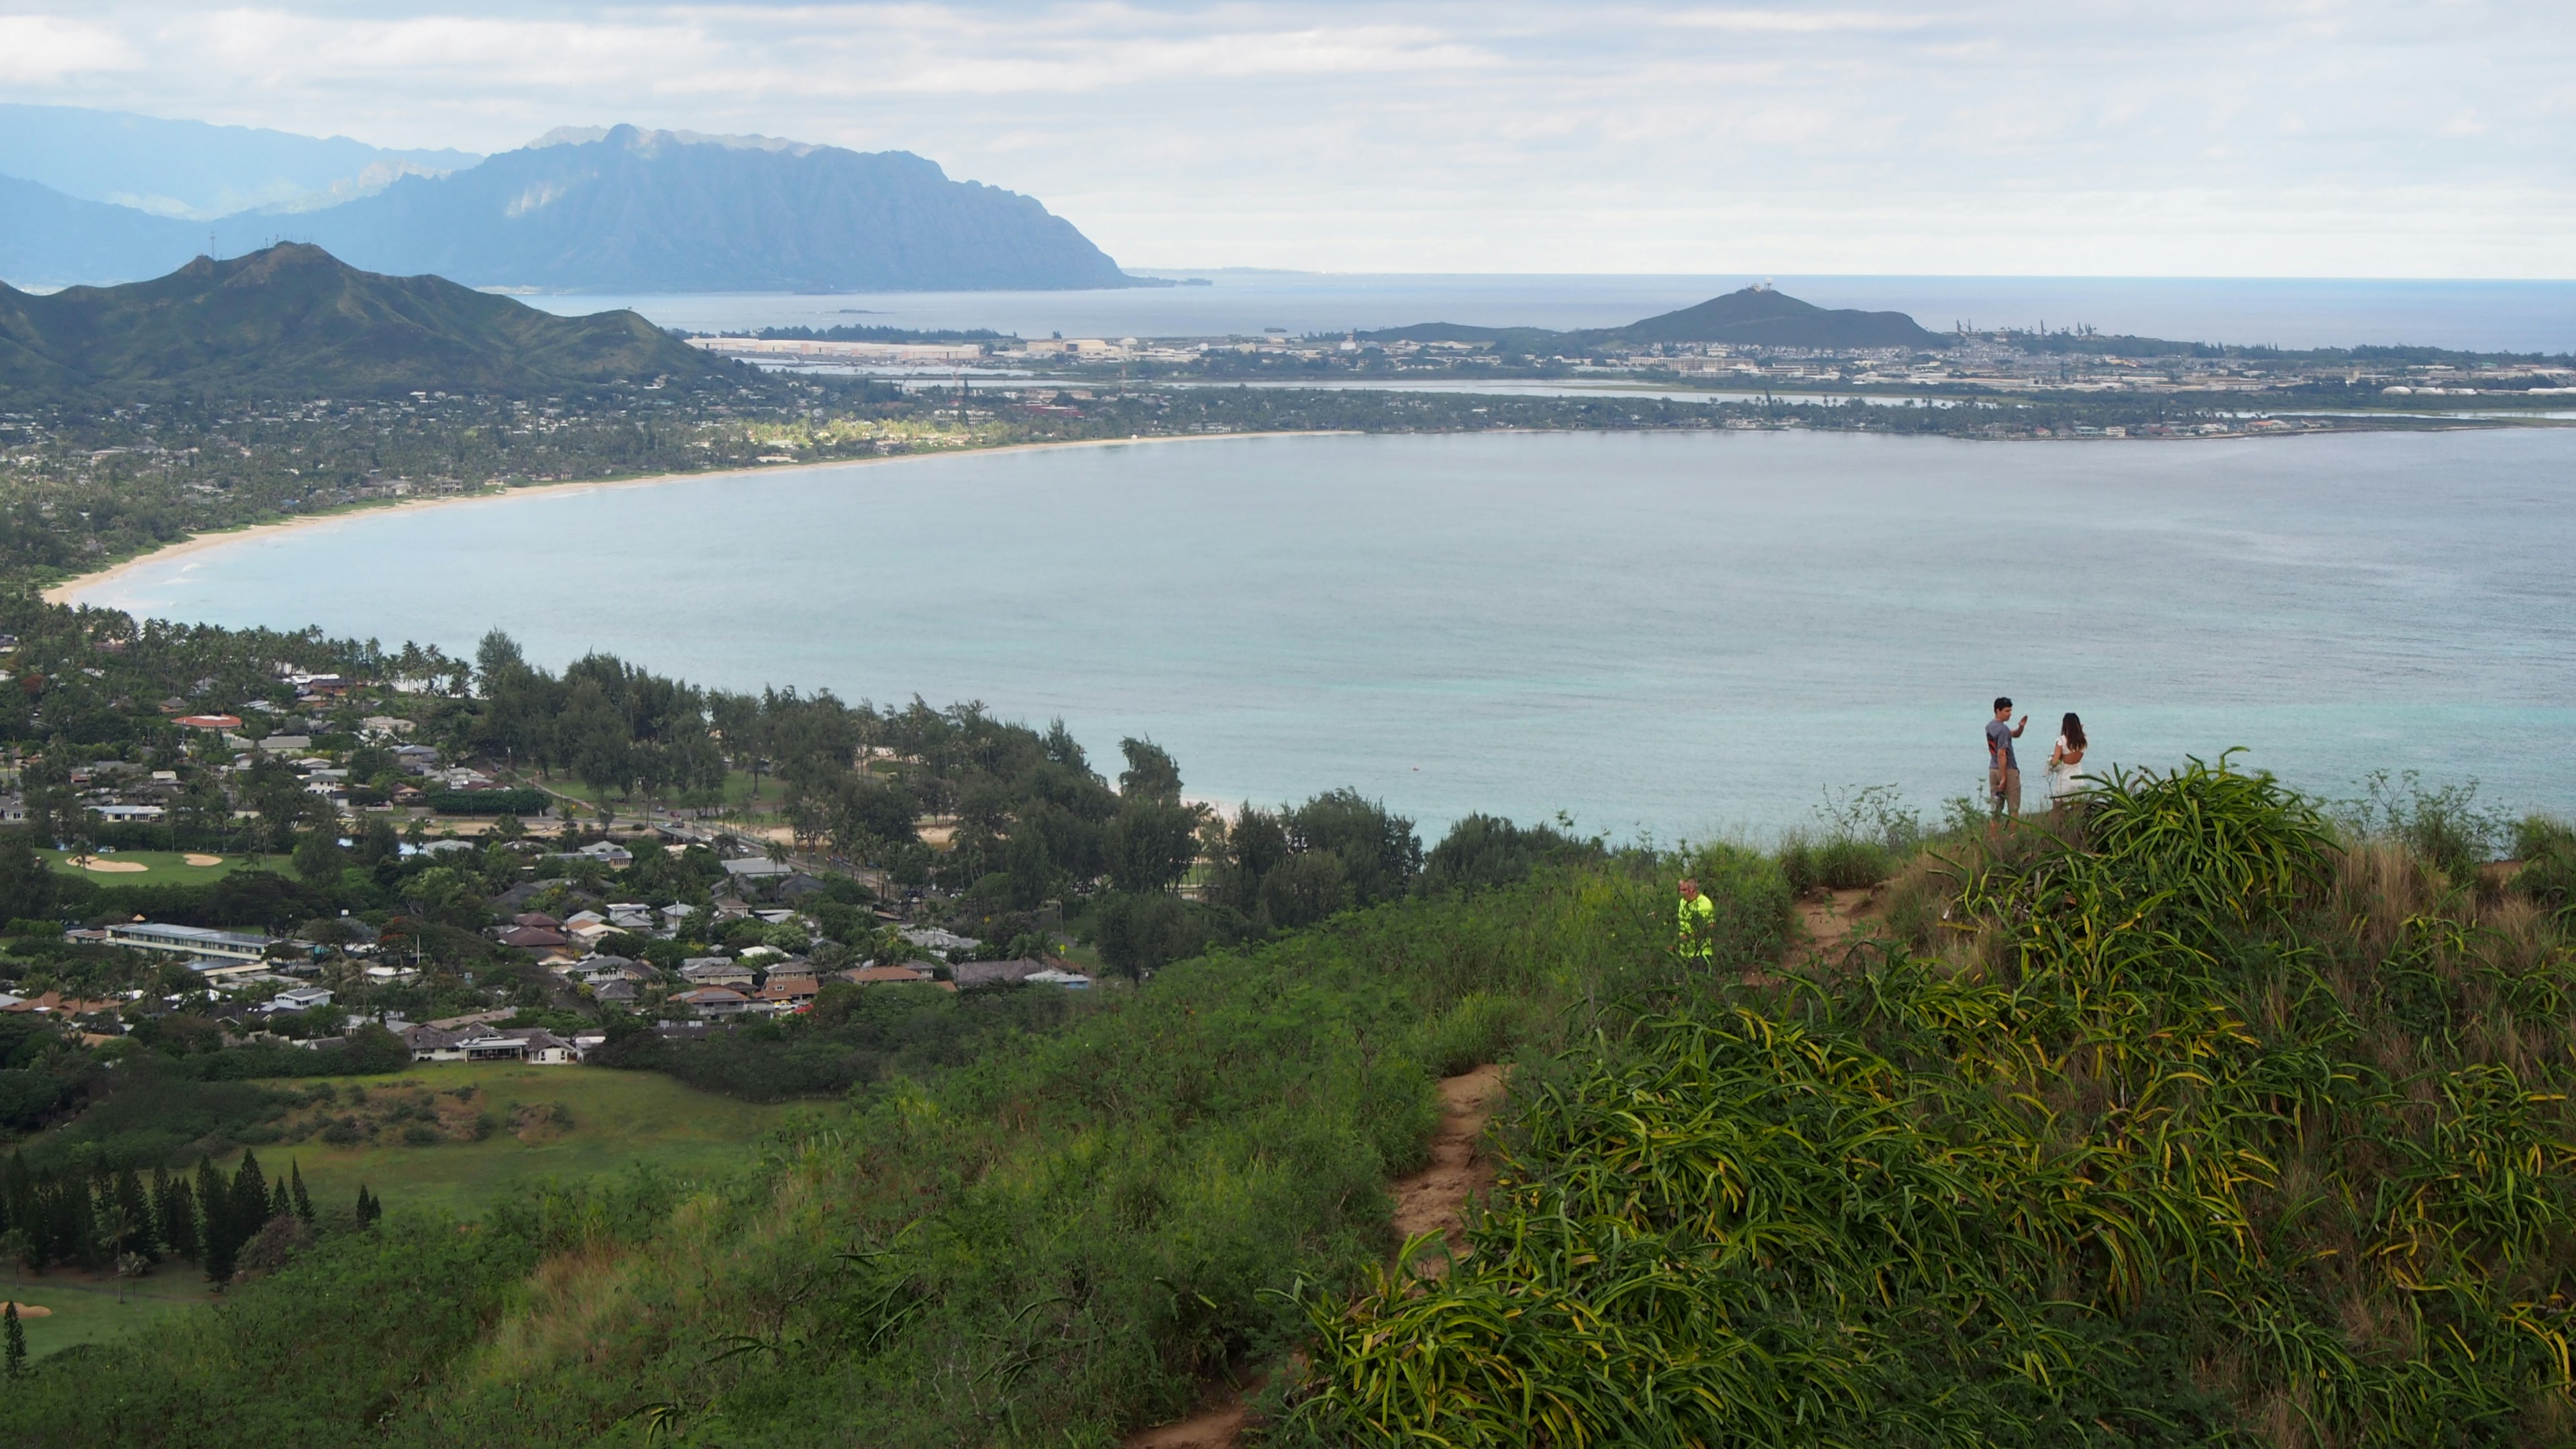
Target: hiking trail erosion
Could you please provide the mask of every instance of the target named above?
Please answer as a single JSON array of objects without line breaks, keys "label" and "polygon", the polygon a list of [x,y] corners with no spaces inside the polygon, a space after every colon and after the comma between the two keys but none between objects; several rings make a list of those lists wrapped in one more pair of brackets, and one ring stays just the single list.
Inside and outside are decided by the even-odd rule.
[{"label": "hiking trail erosion", "polygon": [[[1439,1232],[1450,1255],[1465,1250],[1457,1236],[1467,1200],[1492,1182],[1493,1167],[1479,1156],[1475,1145],[1505,1094],[1506,1070],[1498,1064],[1488,1064],[1440,1081],[1443,1119],[1430,1144],[1430,1161],[1423,1169],[1388,1184],[1394,1203],[1393,1222],[1399,1241],[1427,1232]],[[1193,1416],[1129,1435],[1125,1449],[1235,1449],[1246,1421],[1248,1400],[1259,1392],[1265,1382],[1258,1375],[1245,1382],[1214,1384],[1205,1407]],[[1415,1272],[1435,1277],[1446,1273],[1450,1261],[1436,1244],[1417,1255]]]}]

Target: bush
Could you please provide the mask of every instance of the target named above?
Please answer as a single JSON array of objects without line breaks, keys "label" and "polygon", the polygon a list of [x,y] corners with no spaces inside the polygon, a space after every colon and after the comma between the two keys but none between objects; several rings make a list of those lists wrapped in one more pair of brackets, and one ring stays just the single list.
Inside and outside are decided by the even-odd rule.
[{"label": "bush", "polygon": [[2507,829],[2501,817],[2477,805],[2479,786],[2475,780],[2427,789],[2416,770],[2393,776],[2380,770],[2363,779],[2364,797],[2340,803],[2335,812],[2347,832],[2359,837],[2395,840],[2457,884],[2473,881],[2478,867],[2492,858]]},{"label": "bush", "polygon": [[1095,900],[1085,913],[1083,928],[1110,967],[1132,977],[1140,977],[1203,950],[1214,934],[1206,910],[1170,893],[1155,892],[1138,894],[1112,893]]},{"label": "bush", "polygon": [[1713,843],[1688,853],[1687,872],[1713,906],[1712,937],[1719,945],[1721,961],[1768,960],[1784,947],[1794,915],[1793,893],[1780,867],[1760,852],[1727,843]]},{"label": "bush", "polygon": [[1479,991],[1466,994],[1425,1030],[1420,1054],[1426,1066],[1437,1076],[1452,1076],[1501,1059],[1519,1034],[1523,1010],[1517,1001]]},{"label": "bush", "polygon": [[[1789,831],[1780,852],[1780,865],[1793,891],[1864,889],[1890,879],[1928,837],[1920,815],[1905,806],[1895,786],[1877,785],[1846,791],[1826,790],[1816,813],[1816,829]],[[1983,829],[1982,817],[1977,818],[1974,828]]]},{"label": "bush", "polygon": [[1601,859],[1605,853],[1601,840],[1582,841],[1549,826],[1521,827],[1505,818],[1473,813],[1457,822],[1426,858],[1417,888],[1426,893],[1494,888],[1520,883],[1541,863],[1564,864]]},{"label": "bush", "polygon": [[1799,832],[1787,837],[1779,854],[1780,870],[1792,890],[1798,892],[1819,888],[1835,890],[1865,889],[1893,876],[1898,863],[1893,853],[1878,842],[1837,835],[1816,843]]},{"label": "bush", "polygon": [[2513,890],[2551,908],[2564,908],[2576,902],[2576,828],[2545,817],[2531,816],[2518,823],[2514,832],[2514,855],[2524,863],[2512,881]]},{"label": "bush", "polygon": [[410,1066],[410,1053],[401,1040],[380,1025],[369,1024],[354,1030],[341,1046],[309,1049],[264,1043],[246,1045],[181,1059],[185,1070],[205,1081],[234,1081],[286,1077],[377,1075],[398,1072]]},{"label": "bush", "polygon": [[2516,824],[2512,833],[2513,858],[2528,862],[2550,855],[2576,851],[2576,826],[2546,816],[2529,815]]}]

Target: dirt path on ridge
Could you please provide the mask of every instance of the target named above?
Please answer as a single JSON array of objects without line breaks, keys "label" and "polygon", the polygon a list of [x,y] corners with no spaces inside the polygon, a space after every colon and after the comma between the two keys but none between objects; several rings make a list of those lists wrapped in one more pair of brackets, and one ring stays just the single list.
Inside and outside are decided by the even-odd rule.
[{"label": "dirt path on ridge", "polygon": [[[1488,1064],[1438,1083],[1444,1106],[1442,1123],[1432,1139],[1429,1165],[1388,1185],[1395,1204],[1393,1218],[1399,1241],[1424,1232],[1438,1232],[1452,1253],[1463,1250],[1464,1243],[1451,1237],[1463,1226],[1463,1211],[1469,1197],[1492,1182],[1493,1168],[1476,1153],[1476,1143],[1505,1094],[1506,1074],[1500,1065]],[[1264,1380],[1258,1376],[1240,1384],[1213,1386],[1205,1406],[1193,1416],[1132,1434],[1124,1441],[1125,1449],[1236,1449],[1247,1417],[1248,1401],[1262,1389]],[[1427,1276],[1439,1276],[1447,1271],[1448,1261],[1428,1248],[1420,1261]]]},{"label": "dirt path on ridge", "polygon": [[1797,897],[1796,910],[1806,940],[1792,946],[1792,955],[1813,959],[1825,958],[1850,937],[1862,923],[1878,914],[1883,907],[1884,885],[1860,889],[1816,890]]},{"label": "dirt path on ridge", "polygon": [[[1494,1063],[1440,1081],[1444,1109],[1442,1123],[1432,1141],[1429,1165],[1389,1186],[1395,1200],[1394,1225],[1400,1240],[1425,1232],[1439,1232],[1451,1253],[1462,1251],[1465,1244],[1449,1237],[1463,1226],[1463,1209],[1469,1197],[1492,1182],[1492,1166],[1477,1155],[1476,1143],[1502,1098],[1505,1086],[1505,1069]],[[1445,1258],[1426,1254],[1428,1276],[1442,1276],[1449,1266]]]}]

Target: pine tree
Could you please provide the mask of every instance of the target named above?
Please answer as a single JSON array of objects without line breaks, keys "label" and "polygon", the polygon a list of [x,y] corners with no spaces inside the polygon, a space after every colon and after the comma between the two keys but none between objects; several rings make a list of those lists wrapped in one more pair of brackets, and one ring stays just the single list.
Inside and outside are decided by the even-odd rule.
[{"label": "pine tree", "polygon": [[114,1185],[114,1199],[121,1212],[126,1231],[116,1250],[121,1253],[137,1253],[149,1261],[158,1261],[160,1235],[156,1219],[157,1199],[147,1193],[138,1174],[130,1166],[119,1172]]},{"label": "pine tree", "polygon": [[91,1269],[104,1266],[95,1204],[90,1183],[76,1176],[66,1175],[57,1181],[58,1218],[60,1225],[57,1252],[62,1257]]},{"label": "pine tree", "polygon": [[5,1368],[6,1375],[13,1380],[23,1372],[27,1357],[25,1338],[16,1303],[12,1299],[0,1313],[0,1324],[6,1324],[0,1331],[5,1337]]},{"label": "pine tree", "polygon": [[155,1174],[162,1191],[155,1215],[164,1242],[172,1256],[194,1261],[200,1256],[202,1240],[200,1234],[195,1193],[186,1177],[170,1178]]},{"label": "pine tree", "polygon": [[314,1226],[316,1213],[300,1175],[300,1163],[292,1163],[290,1169],[291,1206],[296,1217],[308,1227]]},{"label": "pine tree", "polygon": [[355,1213],[360,1226],[372,1225],[382,1216],[382,1206],[380,1201],[372,1196],[365,1184],[360,1185]]},{"label": "pine tree", "polygon": [[24,1161],[22,1152],[13,1151],[7,1166],[0,1170],[0,1233],[13,1228],[33,1233],[33,1188],[31,1174]]},{"label": "pine tree", "polygon": [[280,1179],[273,1184],[263,1222],[290,1214],[293,1210],[286,1180]]},{"label": "pine tree", "polygon": [[219,1285],[228,1282],[233,1273],[241,1238],[235,1234],[230,1188],[208,1157],[201,1160],[196,1193],[201,1211],[201,1250],[199,1258],[208,1281]]},{"label": "pine tree", "polygon": [[257,1233],[269,1217],[270,1197],[267,1182],[253,1152],[246,1149],[231,1186],[231,1217],[238,1241],[245,1242]]}]

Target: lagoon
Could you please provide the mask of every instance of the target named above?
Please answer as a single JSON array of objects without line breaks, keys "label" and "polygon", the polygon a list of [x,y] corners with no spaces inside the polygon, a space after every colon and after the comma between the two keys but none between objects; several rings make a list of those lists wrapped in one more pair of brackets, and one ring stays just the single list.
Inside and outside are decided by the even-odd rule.
[{"label": "lagoon", "polygon": [[1016,451],[526,492],[487,503],[351,515],[154,561],[78,591],[80,600],[163,617],[433,642],[463,652],[496,626],[553,666],[594,648],[732,689],[792,685],[878,701],[978,699],[1011,718],[1063,717],[1099,758],[1136,733],[1173,749],[1195,797],[1276,801],[1350,784],[1437,828],[1475,809],[1660,839],[1797,824],[1828,789],[1892,783],[1923,809],[1976,788],[1988,699],[2006,692],[2035,717],[2022,746],[2033,795],[2059,711],[2082,711],[2102,760],[2162,765],[2235,747],[2300,787],[2339,797],[2371,769],[2420,770],[2431,783],[2478,779],[2492,803],[2576,814],[2576,430],[2529,430],[2151,443],[1995,443],[1782,432],[1267,437]]}]

